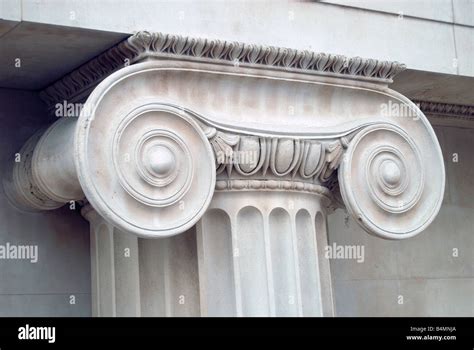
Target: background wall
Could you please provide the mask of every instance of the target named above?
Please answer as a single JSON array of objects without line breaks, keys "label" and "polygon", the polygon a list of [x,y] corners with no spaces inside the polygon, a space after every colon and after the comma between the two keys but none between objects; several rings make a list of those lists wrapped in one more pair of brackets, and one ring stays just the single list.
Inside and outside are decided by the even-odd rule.
[{"label": "background wall", "polygon": [[[0,186],[0,245],[4,245],[8,242],[13,245],[38,245],[38,262],[32,263],[28,260],[8,260],[0,259],[0,316],[91,316],[90,281],[89,236],[89,223],[67,206],[55,211],[38,213],[22,213],[10,205],[5,196],[3,186]],[[14,161],[14,155],[34,132],[44,125],[48,125],[54,120],[48,120],[42,103],[35,92],[16,90],[0,89],[0,175],[2,179],[8,163]],[[70,295],[75,296],[75,304],[70,303]]]},{"label": "background wall", "polygon": [[[443,204],[438,215],[434,221],[424,232],[413,238],[401,241],[390,241],[367,235],[350,217],[347,221],[345,211],[338,210],[328,218],[329,244],[346,245],[364,245],[365,261],[359,264],[354,260],[331,260],[331,265],[337,316],[474,316],[474,152],[474,129],[465,129],[453,127],[439,127],[435,129],[444,156],[447,180]],[[399,303],[399,296],[403,296],[403,304]],[[456,153],[459,162],[453,162]]]}]

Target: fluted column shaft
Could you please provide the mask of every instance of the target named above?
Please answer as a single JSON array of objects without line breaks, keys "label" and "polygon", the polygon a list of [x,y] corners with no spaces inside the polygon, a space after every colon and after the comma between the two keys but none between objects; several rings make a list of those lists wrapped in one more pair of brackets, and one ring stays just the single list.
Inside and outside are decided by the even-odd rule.
[{"label": "fluted column shaft", "polygon": [[329,261],[324,258],[323,250],[327,243],[326,216],[323,204],[325,200],[320,194],[300,191],[255,191],[220,191],[216,192],[210,207],[196,227],[181,235],[158,240],[140,238],[120,231],[105,221],[88,205],[83,210],[83,215],[91,222],[91,268],[93,316],[330,316],[334,315]]},{"label": "fluted column shaft", "polygon": [[199,300],[196,246],[195,233],[194,228],[180,235],[158,240],[150,239],[144,239],[117,229],[101,217],[89,204],[82,209],[82,214],[90,223],[91,284],[92,288],[92,315],[104,317],[121,316],[126,317],[141,316],[145,317],[158,316],[199,316]]},{"label": "fluted column shaft", "polygon": [[329,265],[321,253],[326,243],[326,217],[320,195],[308,192],[278,191],[220,191],[215,193],[211,206],[197,225],[197,232],[201,309],[201,314],[207,316],[326,316],[333,315],[333,308]]}]

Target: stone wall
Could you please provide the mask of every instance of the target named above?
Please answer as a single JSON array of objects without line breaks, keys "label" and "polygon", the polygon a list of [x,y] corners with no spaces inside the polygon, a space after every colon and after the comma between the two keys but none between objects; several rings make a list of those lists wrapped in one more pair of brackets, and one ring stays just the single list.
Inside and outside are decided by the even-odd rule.
[{"label": "stone wall", "polygon": [[[3,186],[0,186],[0,246],[13,245],[30,245],[37,246],[37,262],[32,264],[31,259],[0,259],[0,316],[91,316],[90,284],[89,231],[88,222],[67,206],[55,211],[36,213],[23,213],[12,207],[6,199]],[[0,161],[1,177],[8,168],[8,163],[14,161],[14,155],[31,135],[43,125],[49,125],[52,121],[47,118],[43,103],[37,98],[37,93],[28,91],[0,89]]]}]

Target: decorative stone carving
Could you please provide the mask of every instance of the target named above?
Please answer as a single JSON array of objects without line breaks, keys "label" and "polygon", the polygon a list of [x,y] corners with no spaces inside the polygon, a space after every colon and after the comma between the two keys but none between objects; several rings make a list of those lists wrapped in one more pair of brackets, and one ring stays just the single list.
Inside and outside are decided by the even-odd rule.
[{"label": "decorative stone carving", "polygon": [[438,211],[440,203],[435,201],[419,201],[425,191],[425,184],[427,180],[426,166],[423,162],[421,153],[413,139],[400,128],[392,125],[376,125],[366,128],[356,135],[350,144],[340,168],[339,181],[341,188],[342,197],[347,208],[360,225],[370,233],[389,239],[411,237],[424,229]]},{"label": "decorative stone carving", "polygon": [[433,125],[465,127],[472,128],[474,127],[474,105],[466,105],[452,104],[428,101],[412,100],[428,118]]},{"label": "decorative stone carving", "polygon": [[463,116],[467,117],[474,118],[474,106],[467,105],[451,104],[437,102],[427,101],[413,100],[414,103],[418,105],[421,110],[426,114],[432,114],[452,116]]},{"label": "decorative stone carving", "polygon": [[[216,178],[218,191],[252,189],[304,191],[323,193],[328,199],[327,208],[344,205],[364,229],[383,238],[399,239],[412,236],[422,230],[432,221],[440,207],[444,189],[444,172],[442,156],[435,136],[424,115],[410,100],[387,88],[386,84],[404,66],[399,64],[274,48],[180,37],[143,32],[137,34],[65,77],[43,92],[42,97],[51,104],[70,98],[80,101],[86,91],[102,80],[88,98],[77,124],[58,122],[40,144],[48,145],[47,139],[60,138],[52,130],[62,130],[70,142],[64,140],[65,151],[38,145],[34,163],[30,181],[28,171],[20,178],[34,185],[36,199],[24,200],[31,194],[23,193],[23,203],[32,202],[37,207],[47,200],[50,207],[85,194],[93,207],[113,225],[143,237],[160,237],[183,232],[200,219],[213,195]],[[56,176],[45,171],[55,164],[56,160],[71,176],[56,183]],[[398,115],[384,115],[382,106],[400,105]],[[103,77],[119,68],[126,57],[134,64]],[[18,183],[12,187],[20,192]]]},{"label": "decorative stone carving", "polygon": [[[81,211],[91,224],[92,293],[94,316],[159,316],[182,315],[260,316],[333,315],[330,267],[323,250],[327,243],[326,216],[334,207],[345,207],[366,232],[386,239],[403,239],[419,233],[434,219],[440,207],[444,190],[444,163],[435,134],[422,112],[410,100],[387,87],[393,76],[404,68],[402,64],[295,50],[140,32],[61,79],[40,94],[52,109],[56,103],[86,101],[79,118],[62,118],[48,129],[33,136],[20,151],[24,161],[15,164],[4,184],[7,194],[17,207],[37,210],[57,208],[67,201],[85,198],[90,202]],[[125,264],[121,253],[128,246],[134,256]],[[188,297],[184,308],[172,294]]]},{"label": "decorative stone carving", "polygon": [[90,96],[88,102],[97,107],[92,116],[79,118],[75,136],[76,142],[76,164],[78,171],[79,180],[90,203],[99,213],[125,232],[132,232],[144,237],[166,236],[183,232],[196,223],[211,200],[215,185],[215,168],[210,145],[200,126],[188,114],[177,108],[157,103],[141,100],[134,100],[124,106],[118,106],[111,102],[121,97],[118,90],[109,89],[108,85],[103,85]]},{"label": "decorative stone carving", "polygon": [[260,65],[266,68],[281,69],[336,76],[350,76],[368,80],[390,82],[394,76],[405,69],[405,65],[395,62],[344,56],[268,46],[251,45],[238,42],[233,42],[185,37],[160,33],[152,33],[141,31],[85,64],[78,69],[42,91],[41,97],[51,108],[57,103],[61,103],[65,100],[84,100],[96,84],[115,71],[128,65],[150,58],[177,58],[205,62],[213,61],[222,64],[250,66]]},{"label": "decorative stone carving", "polygon": [[[189,116],[178,109],[169,106],[153,103],[135,102],[120,111],[113,110],[118,105],[108,104],[107,98],[115,98],[101,95],[98,89],[89,101],[96,97],[102,104],[98,103],[93,116],[83,114],[81,118],[61,118],[44,132],[32,137],[20,152],[26,161],[14,164],[11,180],[7,181],[5,186],[13,203],[19,208],[28,210],[55,209],[70,201],[83,199],[84,195],[97,211],[113,225],[125,231],[144,237],[161,237],[183,232],[196,223],[206,209],[212,197],[215,185],[215,167],[211,147],[200,126]],[[103,104],[112,109],[102,108]]]},{"label": "decorative stone carving", "polygon": [[205,127],[205,131],[213,148],[216,159],[217,175],[224,173],[229,177],[234,176],[250,177],[257,176],[281,178],[285,177],[319,183],[326,183],[339,165],[343,150],[347,145],[349,137],[328,141],[292,138],[288,137],[257,136],[225,133],[214,128]]}]

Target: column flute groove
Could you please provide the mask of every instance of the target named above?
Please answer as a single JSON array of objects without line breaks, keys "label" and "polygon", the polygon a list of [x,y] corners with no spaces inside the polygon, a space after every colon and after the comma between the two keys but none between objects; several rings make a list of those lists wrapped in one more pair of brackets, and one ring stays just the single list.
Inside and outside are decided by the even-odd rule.
[{"label": "column flute groove", "polygon": [[270,316],[276,316],[276,311],[275,292],[272,287],[274,283],[273,278],[273,268],[271,256],[270,230],[269,227],[269,219],[267,215],[266,215],[263,222],[264,226],[263,228],[265,243],[265,256],[266,268],[268,272],[267,275],[267,284],[269,292],[269,300]]},{"label": "column flute groove", "polygon": [[[299,266],[299,258],[296,239],[296,217],[291,213],[292,218],[291,223],[291,229],[292,245],[294,257],[295,276],[296,280],[297,300],[298,312],[298,316],[303,316],[302,298],[301,285],[301,272]],[[305,275],[304,278],[308,278]]]}]

